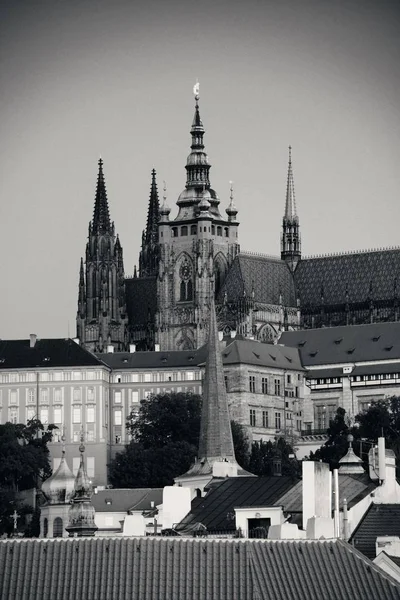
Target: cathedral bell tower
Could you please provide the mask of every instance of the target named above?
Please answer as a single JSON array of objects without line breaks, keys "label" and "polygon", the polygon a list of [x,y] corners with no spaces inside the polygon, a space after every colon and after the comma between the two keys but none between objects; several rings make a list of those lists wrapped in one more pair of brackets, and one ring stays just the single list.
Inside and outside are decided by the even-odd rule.
[{"label": "cathedral bell tower", "polygon": [[294,186],[291,150],[289,145],[289,157],[286,195],[285,212],[283,219],[281,243],[281,258],[286,261],[293,273],[301,257],[301,242],[299,224],[299,220],[296,212],[296,208]]},{"label": "cathedral bell tower", "polygon": [[110,221],[109,210],[103,168],[103,162],[100,158],[98,165],[98,175],[93,219],[89,224],[88,239],[86,250],[86,269],[81,258],[80,270],[77,321],[77,335],[83,346],[94,352],[103,352],[107,345],[112,345],[118,350],[123,350],[127,337],[126,329],[127,321],[125,299],[123,253],[119,238],[115,233],[114,223]]},{"label": "cathedral bell tower", "polygon": [[192,143],[186,166],[187,175],[185,188],[177,200],[178,213],[174,220],[170,220],[170,209],[167,204],[165,190],[158,228],[159,240],[159,267],[157,284],[158,308],[156,319],[156,342],[160,344],[161,350],[184,349],[194,349],[204,344],[208,336],[207,332],[210,315],[210,305],[215,283],[215,292],[218,293],[228,270],[239,250],[237,212],[232,201],[227,209],[228,219],[224,219],[219,210],[220,201],[215,191],[211,188],[209,176],[210,167],[204,144],[204,136],[205,130],[200,116],[199,103],[199,83],[194,87],[195,103],[195,111],[191,129]]}]

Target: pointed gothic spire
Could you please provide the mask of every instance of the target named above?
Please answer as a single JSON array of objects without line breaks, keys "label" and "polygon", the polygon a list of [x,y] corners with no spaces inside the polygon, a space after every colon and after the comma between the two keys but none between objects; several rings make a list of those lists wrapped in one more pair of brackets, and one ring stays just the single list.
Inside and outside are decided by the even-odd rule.
[{"label": "pointed gothic spire", "polygon": [[198,456],[200,460],[205,459],[210,463],[227,459],[228,461],[235,462],[234,450],[231,429],[221,352],[220,348],[215,305],[213,295],[211,293],[210,319],[209,328],[208,351],[203,388],[203,397],[199,449]]},{"label": "pointed gothic spire", "polygon": [[158,271],[158,225],[160,218],[160,213],[159,200],[156,179],[156,172],[153,168],[148,211],[146,228],[142,234],[142,243],[139,258],[139,271],[140,277],[144,277],[155,276]]},{"label": "pointed gothic spire", "polygon": [[296,209],[295,197],[294,184],[292,162],[292,158],[291,153],[292,149],[289,145],[289,158],[288,165],[287,186],[286,195],[285,214],[285,218],[290,219],[297,218]]},{"label": "pointed gothic spire", "polygon": [[91,502],[91,497],[93,492],[91,483],[87,474],[84,463],[84,453],[85,449],[83,431],[81,432],[81,443],[79,447],[80,457],[80,465],[75,479],[74,494],[69,512],[69,523],[66,529],[71,537],[95,536],[94,535],[98,528],[95,524],[95,510]]},{"label": "pointed gothic spire", "polygon": [[186,166],[187,174],[187,180],[186,187],[206,188],[209,189],[210,185],[209,176],[209,171],[210,167],[204,145],[203,137],[205,132],[204,126],[201,119],[199,107],[199,82],[194,86],[195,106],[195,111],[191,129],[192,144],[191,145],[191,151],[188,157]]},{"label": "pointed gothic spire", "polygon": [[98,172],[97,185],[96,190],[92,229],[94,233],[110,233],[111,227],[107,195],[103,170],[103,162],[101,157],[98,162],[99,167]]},{"label": "pointed gothic spire", "polygon": [[155,169],[152,169],[152,176],[150,194],[149,202],[147,219],[146,232],[145,236],[148,243],[150,240],[157,241],[158,232],[159,210],[159,200],[156,179],[156,173]]},{"label": "pointed gothic spire", "polygon": [[289,146],[289,156],[287,182],[285,208],[282,227],[281,248],[281,258],[287,262],[293,272],[294,271],[301,256],[301,243],[299,225],[299,220],[296,211],[293,174],[291,146]]}]

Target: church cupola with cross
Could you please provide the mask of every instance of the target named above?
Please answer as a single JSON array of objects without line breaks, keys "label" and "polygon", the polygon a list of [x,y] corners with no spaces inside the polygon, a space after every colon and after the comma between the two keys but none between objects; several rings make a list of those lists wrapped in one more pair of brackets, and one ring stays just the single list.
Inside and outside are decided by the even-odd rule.
[{"label": "church cupola with cross", "polygon": [[212,292],[211,279],[215,280],[215,295],[219,292],[229,268],[239,250],[237,212],[232,200],[227,209],[228,218],[220,213],[220,200],[210,182],[210,165],[204,142],[205,128],[200,114],[199,97],[199,83],[194,86],[195,108],[190,132],[191,140],[190,152],[186,162],[186,186],[177,199],[178,213],[174,219],[170,219],[170,211],[165,198],[161,209],[158,229],[159,237],[159,267],[157,285],[158,308],[156,318],[156,340],[162,350],[177,349],[194,349],[205,343],[207,326],[209,321],[209,306]]},{"label": "church cupola with cross", "polygon": [[102,160],[98,161],[98,174],[93,217],[89,225],[85,259],[85,265],[82,257],[80,266],[77,321],[77,336],[82,344],[89,350],[100,352],[110,345],[117,349],[123,349],[126,338],[126,329],[127,323],[125,295],[123,252],[119,237],[115,233],[114,223],[110,219],[109,209]]},{"label": "church cupola with cross", "polygon": [[285,213],[283,218],[281,244],[281,258],[287,262],[293,272],[296,268],[297,264],[301,257],[301,242],[299,225],[299,221],[296,209],[292,161],[291,148],[289,145],[289,155],[287,183],[285,209]]}]

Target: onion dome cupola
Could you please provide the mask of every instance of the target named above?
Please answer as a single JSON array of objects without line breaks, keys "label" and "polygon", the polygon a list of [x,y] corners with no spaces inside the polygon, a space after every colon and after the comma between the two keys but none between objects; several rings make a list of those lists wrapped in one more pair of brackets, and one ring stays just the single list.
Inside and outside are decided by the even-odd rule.
[{"label": "onion dome cupola", "polygon": [[87,474],[84,463],[84,454],[85,448],[83,442],[83,435],[81,435],[81,443],[79,447],[80,455],[80,464],[74,485],[74,493],[69,511],[69,522],[66,528],[70,537],[94,536],[98,528],[95,523],[95,510],[91,502],[91,498],[93,493],[92,485]]},{"label": "onion dome cupola", "polygon": [[357,456],[354,451],[352,447],[352,443],[354,439],[350,433],[347,438],[349,445],[346,455],[341,458],[339,462],[339,467],[338,471],[339,475],[355,475],[364,474],[365,472],[362,459]]},{"label": "onion dome cupola", "polygon": [[61,461],[55,472],[47,479],[43,482],[41,490],[46,498],[48,504],[54,505],[61,504],[69,504],[74,494],[75,477],[69,468],[65,456],[65,447],[64,442],[65,438],[63,436],[63,445]]},{"label": "onion dome cupola", "polygon": [[163,202],[160,208],[160,221],[168,221],[171,210],[167,202],[166,183],[164,180],[163,185]]},{"label": "onion dome cupola", "polygon": [[226,210],[226,212],[228,216],[228,220],[231,221],[236,221],[236,218],[238,211],[236,207],[234,202],[233,187],[233,183],[231,180],[230,185],[230,203]]}]

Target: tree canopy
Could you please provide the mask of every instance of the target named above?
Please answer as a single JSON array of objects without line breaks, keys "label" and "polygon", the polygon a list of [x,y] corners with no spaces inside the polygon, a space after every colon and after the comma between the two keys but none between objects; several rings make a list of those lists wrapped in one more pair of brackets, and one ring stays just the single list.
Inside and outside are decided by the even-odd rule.
[{"label": "tree canopy", "polygon": [[[18,492],[38,486],[38,480],[47,478],[51,473],[47,443],[52,439],[52,430],[57,427],[51,424],[46,430],[39,420],[32,420],[26,424],[13,424],[8,422],[0,426],[0,534],[12,532],[13,527],[12,514],[17,507],[18,501]],[[18,511],[20,516],[24,513],[31,512],[32,508],[23,508],[19,507]]]},{"label": "tree canopy", "polygon": [[[141,401],[139,411],[132,411],[127,420],[127,429],[133,440],[115,458],[109,465],[110,482],[115,487],[161,487],[172,484],[175,478],[188,470],[196,457],[199,441],[201,410],[201,396],[189,393],[162,393]],[[297,463],[287,457],[294,451],[283,439],[273,442],[253,444],[251,449],[245,428],[235,421],[231,421],[232,433],[236,460],[241,467],[257,475],[272,475],[272,461],[278,456],[282,462],[283,474],[298,474]]]},{"label": "tree canopy", "polygon": [[351,434],[354,438],[353,445],[355,451],[367,464],[368,458],[368,452],[372,444],[376,444],[378,437],[385,437],[387,448],[395,451],[398,475],[400,475],[399,469],[400,449],[400,397],[394,396],[385,399],[372,402],[367,410],[362,411],[356,415],[353,424],[348,417],[345,410],[339,407],[327,431],[329,438],[323,446],[309,456],[313,460],[322,460],[329,463],[332,468],[337,468],[340,460],[345,454],[348,448],[347,435]]}]

